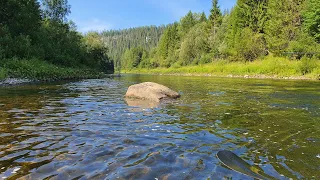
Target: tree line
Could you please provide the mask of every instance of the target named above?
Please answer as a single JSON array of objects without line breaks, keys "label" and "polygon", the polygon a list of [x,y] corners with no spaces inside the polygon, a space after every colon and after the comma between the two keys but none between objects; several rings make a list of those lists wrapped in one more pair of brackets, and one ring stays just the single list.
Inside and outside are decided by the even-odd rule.
[{"label": "tree line", "polygon": [[66,18],[71,13],[71,8],[67,0],[1,0],[0,17],[0,61],[10,61],[10,59],[18,59],[22,60],[35,59],[64,67],[88,68],[109,73],[114,71],[113,62],[108,55],[108,49],[101,39],[99,33],[89,33],[84,36],[77,32],[75,24]]},{"label": "tree line", "polygon": [[[109,55],[115,63],[117,70],[121,67],[130,68],[126,66],[136,67],[136,65],[140,63],[143,54],[144,52],[143,58],[147,57],[146,53],[148,53],[157,46],[160,39],[166,27],[167,26],[144,26],[146,27],[141,27],[125,29],[121,30],[111,30],[102,32],[101,35],[103,41],[110,49]],[[121,61],[123,54],[127,54],[128,61]],[[130,64],[129,61],[133,61]]]},{"label": "tree line", "polygon": [[[320,0],[285,0],[281,1],[277,0],[238,0],[235,6],[230,10],[222,11],[219,6],[218,0],[212,0],[212,8],[208,17],[203,13],[197,13],[189,12],[177,22],[166,26],[158,42],[153,42],[151,46],[147,46],[143,43],[132,43],[139,41],[144,41],[148,33],[148,29],[138,37],[128,37],[124,33],[116,31],[106,33],[109,39],[114,39],[113,43],[117,43],[121,42],[121,48],[117,45],[111,44],[108,39],[107,41],[111,48],[117,51],[116,59],[120,59],[122,69],[143,68],[170,67],[178,67],[190,65],[195,65],[208,63],[222,59],[230,61],[240,61],[244,62],[253,61],[268,56],[278,57],[283,56],[293,59],[309,58],[320,59]],[[119,35],[123,38],[126,37],[126,41],[120,40],[116,40]]]}]

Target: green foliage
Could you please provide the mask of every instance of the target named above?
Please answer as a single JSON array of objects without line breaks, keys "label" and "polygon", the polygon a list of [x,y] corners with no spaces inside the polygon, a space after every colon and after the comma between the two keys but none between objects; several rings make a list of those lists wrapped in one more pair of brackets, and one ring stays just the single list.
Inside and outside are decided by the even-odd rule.
[{"label": "green foliage", "polygon": [[204,54],[200,57],[199,64],[206,64],[212,62],[214,55],[213,53],[208,53],[210,54]]},{"label": "green foliage", "polygon": [[212,27],[216,27],[220,25],[222,22],[222,14],[220,8],[218,4],[218,0],[212,0],[212,7],[210,11],[209,22]]},{"label": "green foliage", "polygon": [[41,22],[40,6],[38,1],[36,0],[3,0],[1,1],[0,16],[0,27],[3,28],[3,27],[7,28],[10,33],[13,37],[21,35],[31,36],[33,39],[36,35],[40,26]]},{"label": "green foliage", "polygon": [[114,66],[113,62],[108,56],[108,49],[101,37],[97,32],[90,32],[85,35],[83,39],[83,40],[87,50],[88,55],[83,63],[89,67],[96,69],[98,69],[103,72],[109,73],[113,73],[114,71],[113,65]]},{"label": "green foliage", "polygon": [[103,41],[109,48],[109,55],[111,59],[115,62],[116,69],[119,70],[125,67],[121,61],[122,58],[127,49],[130,49],[136,47],[141,47],[148,51],[150,51],[155,48],[158,44],[159,40],[165,29],[165,26],[144,26],[146,27],[130,28],[131,29],[115,30],[105,31],[100,34],[102,37]]},{"label": "green foliage", "polygon": [[1,68],[0,66],[0,80],[2,80],[6,78],[7,76],[7,70],[5,68]]},{"label": "green foliage", "polygon": [[[23,72],[29,77],[40,77],[40,74],[30,74],[27,70],[32,68],[27,66],[34,64],[42,65],[33,61],[30,63],[19,63],[19,59],[36,59],[39,61],[45,61],[58,66],[82,68],[89,68],[109,73],[113,73],[114,69],[113,62],[109,60],[107,54],[108,50],[98,36],[89,35],[85,38],[76,31],[73,23],[64,23],[67,21],[66,17],[70,12],[70,7],[67,0],[42,0],[42,10],[37,0],[6,0],[1,4],[0,13],[0,59],[11,59],[15,58],[14,63],[25,67],[20,70],[9,63],[9,75],[12,69],[16,69],[17,74],[12,74],[21,77]],[[43,71],[34,71],[34,73],[48,73],[49,69]]]},{"label": "green foliage", "polygon": [[0,58],[17,57],[25,57],[29,58],[32,54],[33,53],[32,51],[34,47],[32,46],[30,37],[28,36],[22,35],[12,36],[8,28],[6,27],[0,27],[0,41],[1,53]]},{"label": "green foliage", "polygon": [[282,52],[286,52],[290,41],[294,41],[297,40],[297,36],[299,36],[301,23],[301,16],[300,12],[301,6],[301,0],[285,1],[269,0],[268,5],[267,15],[269,19],[266,24],[265,30],[267,43],[269,50],[279,56]]},{"label": "green foliage", "polygon": [[[213,0],[209,19],[207,20],[204,13],[193,13],[190,11],[178,22],[166,27],[157,47],[144,58],[134,61],[135,57],[132,52],[132,46],[123,56],[122,61],[127,69],[146,68],[168,68],[173,71],[189,69],[184,66],[197,65],[201,66],[198,68],[191,67],[192,71],[200,71],[201,68],[207,68],[206,64],[214,62],[216,68],[209,68],[211,72],[220,73],[227,72],[233,74],[253,73],[264,74],[293,75],[300,75],[304,74],[309,75],[317,73],[319,68],[319,62],[315,67],[306,60],[296,61],[304,56],[311,58],[320,59],[320,45],[316,37],[317,29],[314,28],[318,22],[319,0],[292,0],[288,1],[268,0],[238,0],[236,6],[229,12],[221,13],[217,0]],[[283,59],[282,56],[288,56]],[[135,64],[140,61],[139,65]],[[146,52],[150,51],[146,48]]]},{"label": "green foliage", "polygon": [[104,75],[91,69],[81,68],[76,68],[62,67],[51,64],[40,60],[35,59],[27,60],[13,58],[15,59],[11,59],[3,60],[3,67],[7,70],[6,74],[10,77],[19,78],[26,78],[34,80],[51,81],[59,79],[59,80],[68,79],[75,79],[92,78],[96,78],[101,77]]},{"label": "green foliage", "polygon": [[290,60],[286,58],[276,57],[271,56],[267,56],[262,59],[251,62],[231,62],[224,60],[219,60],[208,64],[193,66],[176,66],[169,68],[146,69],[142,69],[130,71],[136,73],[150,73],[173,74],[189,74],[204,75],[223,76],[232,75],[236,77],[242,77],[246,76],[268,78],[275,78],[273,77],[282,78],[290,78],[290,77],[294,78],[299,77],[304,74],[301,70],[304,68],[308,70],[307,77],[318,79],[320,78],[320,61],[315,59],[306,58],[302,61]]},{"label": "green foliage", "polygon": [[181,36],[183,36],[195,25],[197,21],[196,22],[195,14],[190,11],[189,11],[186,16],[182,17],[184,18],[181,18],[179,25],[179,31]]},{"label": "green foliage", "polygon": [[[282,58],[270,56],[267,56],[262,59],[251,62],[231,62],[224,60],[219,60],[208,64],[193,66],[179,66],[168,68],[160,68],[149,70],[143,69],[136,71],[131,72],[155,73],[168,74],[185,73],[189,73],[203,75],[210,75],[225,76],[230,75],[239,76],[243,76],[247,75],[255,77],[282,77],[301,76],[300,65],[301,61],[293,61],[286,58]],[[315,74],[319,72],[320,62],[317,60],[316,68],[312,70],[311,74]]]},{"label": "green foliage", "polygon": [[67,20],[67,15],[71,13],[71,7],[68,3],[68,0],[41,0],[42,2],[43,13],[44,17],[50,19],[50,20],[62,23]]},{"label": "green foliage", "polygon": [[234,50],[236,51],[237,58],[240,59],[247,61],[252,61],[256,59],[261,56],[262,56],[266,54],[265,45],[263,34],[258,34],[254,33],[251,29],[247,27],[246,29],[245,27],[237,37]]},{"label": "green foliage", "polygon": [[199,19],[200,24],[202,22],[206,22],[207,20],[207,18],[204,12],[202,12]]},{"label": "green foliage", "polygon": [[[70,12],[70,7],[67,0],[41,0],[41,8],[38,0],[4,0],[0,9],[0,59],[12,59],[6,61],[6,70],[0,71],[3,77],[9,75],[19,76],[38,77],[43,73],[49,76],[49,69],[55,67],[61,68],[82,69],[88,68],[113,74],[114,68],[114,62],[117,69],[155,68],[159,67],[181,69],[191,65],[199,65],[203,68],[207,68],[205,64],[214,62],[218,68],[209,68],[213,72],[248,73],[263,73],[291,74],[316,75],[320,71],[318,60],[320,56],[320,4],[319,0],[288,0],[284,1],[272,0],[238,0],[235,7],[231,11],[222,14],[217,0],[212,0],[212,6],[208,20],[204,12],[194,13],[190,11],[178,22],[165,26],[158,27],[154,26],[107,31],[102,33],[91,32],[83,36],[75,31],[75,25],[71,22],[67,22],[67,17]],[[42,70],[36,71],[31,65],[43,66]],[[284,60],[279,56],[286,56],[290,58]],[[38,59],[30,61],[22,60],[22,59]],[[20,69],[12,64],[19,64]],[[201,71],[195,67],[194,71]],[[0,62],[0,67],[4,64]],[[291,68],[286,68],[287,64]]]},{"label": "green foliage", "polygon": [[141,47],[134,47],[136,48],[128,49],[127,49],[122,58],[123,60],[123,67],[126,69],[130,69],[137,68],[141,62],[144,62],[144,64],[141,66],[148,67],[145,63],[149,61],[146,59],[148,58],[148,54],[146,50],[145,50]]},{"label": "green foliage", "polygon": [[223,50],[222,54],[229,56],[228,58],[234,60],[244,60],[251,61],[265,53],[263,52],[266,48],[264,43],[265,39],[264,32],[267,19],[267,1],[265,0],[258,1],[252,0],[238,0],[237,4],[230,14],[230,16],[227,23],[228,25],[224,25],[224,29],[227,26],[226,31],[225,39],[222,45],[227,45],[228,50],[224,47],[219,47]]},{"label": "green foliage", "polygon": [[63,24],[48,20],[44,20],[41,29],[39,33],[39,42],[43,50],[43,53],[44,59],[48,61],[57,65],[70,66],[79,66],[81,61],[85,54],[85,50],[81,44],[81,35],[74,31],[70,29],[70,28],[67,24]]},{"label": "green foliage", "polygon": [[303,24],[306,31],[308,33],[316,39],[319,44],[320,42],[320,0],[306,0],[305,2],[305,6],[306,6],[303,12]]},{"label": "green foliage", "polygon": [[244,28],[248,27],[249,28],[254,32],[259,33],[263,33],[264,31],[264,27],[267,20],[267,15],[266,17],[267,11],[267,0],[258,0],[260,1],[254,0],[238,0],[237,2],[237,6],[235,7],[235,11],[234,15],[236,16],[236,22],[238,23],[234,24],[239,28]]},{"label": "green foliage", "polygon": [[[314,38],[310,37],[302,32],[298,34],[300,35],[298,36],[297,36],[296,40],[292,41],[291,40],[288,44],[287,52],[288,51],[290,56],[289,56],[290,58],[299,59],[304,56],[310,57],[315,56],[315,57],[319,57],[320,49],[320,44],[317,44],[314,40]],[[290,54],[291,53],[292,51],[292,54]]]},{"label": "green foliage", "polygon": [[302,75],[308,74],[314,72],[312,71],[318,67],[320,66],[317,66],[317,61],[320,61],[313,58],[309,58],[305,56],[301,59],[301,63],[299,65],[299,69]]},{"label": "green foliage", "polygon": [[157,54],[159,59],[160,59],[159,65],[163,67],[169,67],[170,65],[171,64],[175,62],[176,56],[176,48],[179,44],[179,28],[177,23],[174,23],[174,24],[168,27],[165,31],[159,42],[158,50]]},{"label": "green foliage", "polygon": [[206,31],[206,24],[204,23],[200,23],[202,24],[198,24],[191,29],[186,36],[184,40],[183,42],[182,40],[181,47],[179,57],[181,62],[183,62],[182,65],[198,64],[199,60],[200,60],[201,56],[209,52],[209,48],[207,43],[208,39]]},{"label": "green foliage", "polygon": [[41,17],[39,7],[39,3],[35,0],[27,0],[23,1],[17,0],[6,0],[1,2],[0,15],[0,58],[6,58],[15,56],[18,57],[29,57],[33,55],[36,44],[37,43],[32,41],[36,36],[41,24]]},{"label": "green foliage", "polygon": [[223,17],[221,25],[220,24],[219,28],[213,28],[210,30],[208,42],[210,50],[213,56],[212,57],[216,58],[220,56],[224,56],[229,53],[228,52],[230,48],[226,46],[227,40],[226,36],[229,29],[230,16],[229,14],[225,14]]}]

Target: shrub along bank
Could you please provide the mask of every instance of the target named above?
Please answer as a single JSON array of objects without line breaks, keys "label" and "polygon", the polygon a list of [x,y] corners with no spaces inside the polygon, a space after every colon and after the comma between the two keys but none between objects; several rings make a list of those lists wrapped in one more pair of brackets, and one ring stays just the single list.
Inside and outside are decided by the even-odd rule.
[{"label": "shrub along bank", "polygon": [[300,60],[290,60],[286,58],[283,58],[267,56],[265,58],[251,62],[230,62],[226,60],[221,60],[213,62],[208,64],[191,66],[185,66],[165,68],[156,68],[152,69],[142,68],[138,68],[130,70],[125,70],[121,72],[126,73],[136,73],[159,74],[168,74],[191,75],[202,75],[225,76],[245,77],[270,78],[281,78],[304,79],[319,79],[320,71],[320,64],[319,60],[313,59],[303,58]]},{"label": "shrub along bank", "polygon": [[29,79],[29,80],[44,81],[64,80],[73,79],[96,78],[104,77],[105,75],[104,73],[88,68],[81,68],[63,67],[59,66],[43,61],[35,59],[28,60],[8,59],[10,60],[5,60],[1,61],[0,66],[1,66],[0,73],[0,79],[12,78]]}]

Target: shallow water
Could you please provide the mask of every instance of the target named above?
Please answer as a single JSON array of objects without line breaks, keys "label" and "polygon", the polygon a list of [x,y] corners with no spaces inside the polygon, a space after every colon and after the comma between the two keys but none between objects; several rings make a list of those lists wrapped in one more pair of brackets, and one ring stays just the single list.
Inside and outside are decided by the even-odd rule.
[{"label": "shallow water", "polygon": [[[193,77],[132,75],[127,75],[120,78],[81,81],[7,87],[0,87],[0,179],[145,179],[221,179],[225,178],[240,179],[249,178],[229,169],[221,164],[215,155],[220,150],[226,149],[234,152],[250,164],[261,169],[267,174],[278,179],[320,179],[320,83],[315,81],[296,81]],[[181,93],[182,97],[178,100],[161,104],[150,104],[126,101],[123,97],[129,85],[146,81],[151,81],[163,84]]]}]

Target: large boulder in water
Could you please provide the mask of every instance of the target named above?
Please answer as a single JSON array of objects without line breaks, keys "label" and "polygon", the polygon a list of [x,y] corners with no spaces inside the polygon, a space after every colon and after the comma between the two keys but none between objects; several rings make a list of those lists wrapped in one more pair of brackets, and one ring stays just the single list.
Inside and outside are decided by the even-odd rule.
[{"label": "large boulder in water", "polygon": [[134,98],[145,99],[157,102],[159,102],[163,99],[174,99],[180,97],[180,95],[176,92],[163,85],[152,82],[143,82],[145,83],[136,84],[129,87],[125,96],[130,98]]}]

